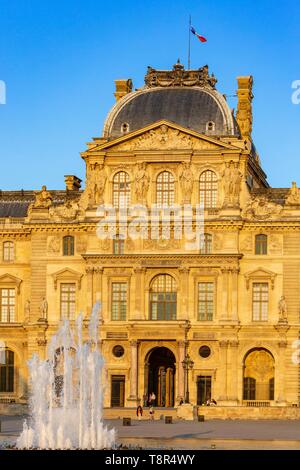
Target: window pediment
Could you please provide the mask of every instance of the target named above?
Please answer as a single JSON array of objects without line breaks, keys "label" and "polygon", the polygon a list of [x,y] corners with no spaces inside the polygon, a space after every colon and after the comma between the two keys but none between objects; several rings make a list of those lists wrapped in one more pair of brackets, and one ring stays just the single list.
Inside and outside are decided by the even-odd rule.
[{"label": "window pediment", "polygon": [[57,272],[52,274],[52,277],[54,282],[54,286],[55,290],[57,289],[57,285],[58,281],[76,281],[80,290],[81,286],[81,280],[83,276],[83,274],[69,268],[65,268],[65,269],[60,270]]},{"label": "window pediment", "polygon": [[17,292],[19,295],[20,291],[20,286],[22,282],[22,280],[10,274],[6,273],[6,274],[0,276],[0,285],[9,285],[14,286],[17,288]]},{"label": "window pediment", "polygon": [[275,277],[276,279],[277,274],[273,272],[260,267],[257,269],[249,272],[245,274],[244,275],[246,282],[246,287],[248,291],[250,284],[250,282],[263,282],[270,281],[271,285],[271,288],[274,289]]}]

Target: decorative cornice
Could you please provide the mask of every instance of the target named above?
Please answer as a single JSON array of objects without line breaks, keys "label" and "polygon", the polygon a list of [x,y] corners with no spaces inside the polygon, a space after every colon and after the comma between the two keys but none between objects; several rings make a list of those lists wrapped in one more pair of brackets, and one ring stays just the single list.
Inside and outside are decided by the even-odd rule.
[{"label": "decorative cornice", "polygon": [[208,87],[214,89],[217,81],[213,74],[209,75],[208,69],[207,65],[195,70],[185,70],[183,65],[179,61],[173,66],[173,70],[157,70],[148,66],[147,73],[145,77],[145,83],[147,88],[162,87],[196,87],[194,86],[203,87]]}]

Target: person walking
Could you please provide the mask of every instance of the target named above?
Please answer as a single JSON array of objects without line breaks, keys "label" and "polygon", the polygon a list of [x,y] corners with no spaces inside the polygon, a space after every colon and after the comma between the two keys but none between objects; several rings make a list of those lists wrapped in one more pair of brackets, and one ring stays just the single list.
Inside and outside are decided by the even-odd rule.
[{"label": "person walking", "polygon": [[154,410],[153,406],[150,406],[149,410],[150,420],[153,421],[154,421]]},{"label": "person walking", "polygon": [[140,420],[141,420],[143,413],[143,409],[141,405],[140,404],[137,408],[136,413],[139,421]]}]

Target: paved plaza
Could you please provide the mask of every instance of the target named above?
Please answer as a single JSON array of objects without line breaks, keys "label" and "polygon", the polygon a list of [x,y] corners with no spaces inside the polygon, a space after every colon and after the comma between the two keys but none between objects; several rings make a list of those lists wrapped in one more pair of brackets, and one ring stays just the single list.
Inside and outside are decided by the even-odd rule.
[{"label": "paved plaza", "polygon": [[[106,424],[110,427],[115,427],[117,431],[118,444],[124,446],[132,448],[167,449],[251,449],[300,449],[300,421],[230,421],[212,420],[201,422],[175,421],[171,424],[166,424],[161,420],[153,421],[132,421],[131,426],[123,426],[122,420],[107,420]],[[14,443],[21,430],[24,417],[0,416],[1,424],[0,442],[7,442]]]}]

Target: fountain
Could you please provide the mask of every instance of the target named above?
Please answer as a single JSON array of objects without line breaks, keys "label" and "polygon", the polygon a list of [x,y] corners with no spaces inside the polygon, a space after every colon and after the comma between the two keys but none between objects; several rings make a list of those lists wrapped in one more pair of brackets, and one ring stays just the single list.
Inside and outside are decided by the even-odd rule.
[{"label": "fountain", "polygon": [[18,449],[104,449],[115,448],[116,434],[114,429],[108,429],[103,422],[103,372],[104,360],[98,348],[98,322],[100,306],[98,302],[93,309],[89,324],[89,340],[85,343],[82,338],[83,320],[81,314],[76,321],[76,327],[73,331],[69,321],[65,320],[58,332],[52,339],[48,351],[48,359],[42,360],[35,354],[29,362],[31,393],[30,403],[31,415],[29,422],[25,421],[22,432],[16,443]]}]

